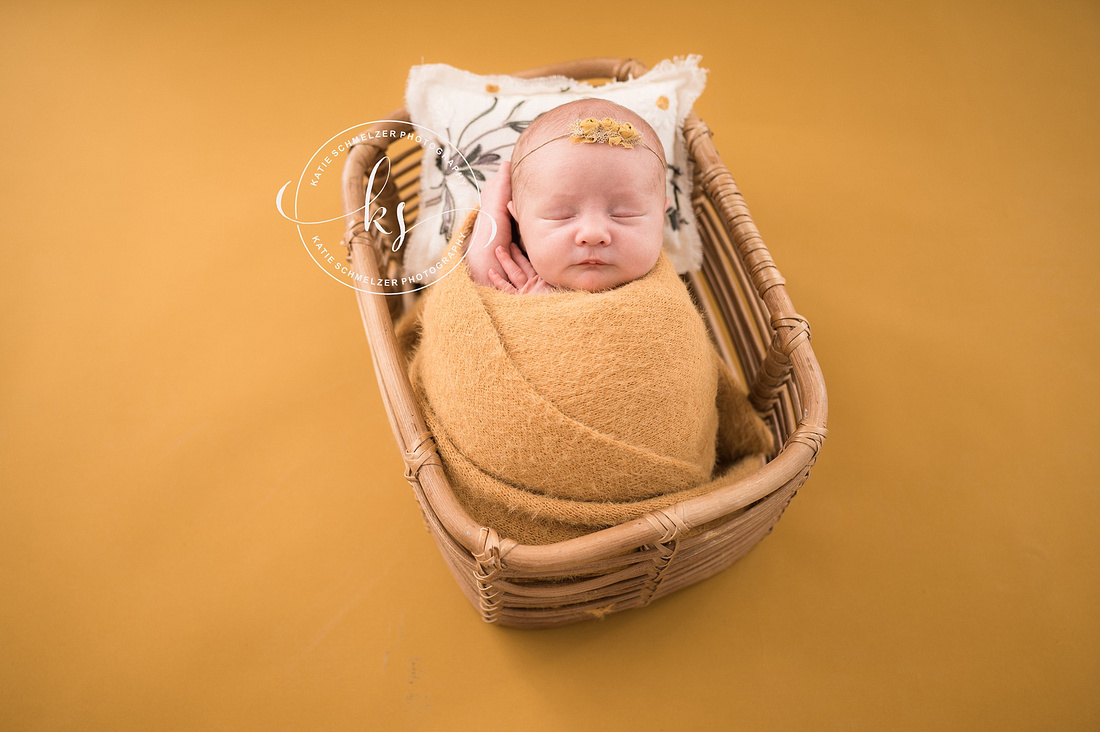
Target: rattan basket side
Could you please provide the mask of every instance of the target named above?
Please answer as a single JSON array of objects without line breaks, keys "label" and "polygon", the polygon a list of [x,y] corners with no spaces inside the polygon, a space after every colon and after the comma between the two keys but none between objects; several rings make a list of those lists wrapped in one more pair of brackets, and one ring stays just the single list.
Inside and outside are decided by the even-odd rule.
[{"label": "rattan basket side", "polygon": [[[728,169],[724,166],[702,121],[691,113],[683,130],[696,169],[692,199],[704,245],[702,269],[684,277],[702,309],[722,356],[746,381],[752,405],[772,427],[778,449],[763,468],[712,492],[624,524],[556,544],[536,546],[519,544],[474,521],[456,500],[410,385],[405,358],[395,338],[394,321],[411,302],[410,295],[356,293],[383,401],[412,486],[430,532],[462,590],[487,622],[526,628],[556,626],[648,604],[652,600],[710,576],[732,563],[768,534],[810,472],[826,434],[827,402],[824,380],[811,346],[809,325],[793,308],[785,283],[762,240]],[[399,273],[401,262],[385,235],[365,229],[362,211],[368,172],[382,156],[389,156],[393,172],[377,193],[390,218],[385,229],[396,232],[396,203],[403,200],[407,226],[416,218],[418,196],[419,149],[400,150],[385,137],[353,146],[343,169],[343,191],[350,262],[360,274],[377,279]],[[642,75],[647,68],[633,59],[601,59],[575,61],[516,73],[524,77],[563,75],[578,79],[625,79]],[[404,108],[389,115],[387,128],[409,122]],[[706,530],[687,533],[706,524]]]}]

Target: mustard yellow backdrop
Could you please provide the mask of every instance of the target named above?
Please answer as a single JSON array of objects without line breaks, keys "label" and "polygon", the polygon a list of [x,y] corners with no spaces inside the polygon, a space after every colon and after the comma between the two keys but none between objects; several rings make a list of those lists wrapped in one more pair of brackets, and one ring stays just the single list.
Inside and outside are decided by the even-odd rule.
[{"label": "mustard yellow backdrop", "polygon": [[[1100,7],[1094,2],[802,2],[690,4],[644,0],[627,4],[275,3],[6,2],[0,27],[0,228],[0,728],[17,730],[328,730],[1095,729],[1100,726],[1100,500],[1097,493],[1100,140]],[[711,75],[699,105],[812,332],[831,394],[830,435],[814,473],[771,536],[731,570],[642,610],[551,632],[516,632],[483,625],[453,583],[420,521],[380,400],[352,293],[320,273],[274,205],[275,193],[331,134],[399,107],[409,66],[434,61],[494,74],[582,56],[634,56],[646,62],[698,52]]]}]

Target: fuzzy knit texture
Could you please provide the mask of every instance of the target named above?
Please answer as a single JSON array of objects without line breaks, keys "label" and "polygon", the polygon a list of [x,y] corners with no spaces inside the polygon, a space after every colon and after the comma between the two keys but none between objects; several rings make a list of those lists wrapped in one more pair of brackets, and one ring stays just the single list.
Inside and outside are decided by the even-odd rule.
[{"label": "fuzzy knit texture", "polygon": [[[398,337],[410,359],[410,378],[455,494],[474,519],[526,545],[554,543],[641,517],[645,513],[699,495],[762,466],[773,439],[711,343],[704,322],[667,256],[662,253],[654,269],[642,278],[605,292],[567,291],[535,295],[515,295],[476,285],[464,264],[431,287],[397,326]],[[468,233],[476,214],[471,214],[462,230]]]}]

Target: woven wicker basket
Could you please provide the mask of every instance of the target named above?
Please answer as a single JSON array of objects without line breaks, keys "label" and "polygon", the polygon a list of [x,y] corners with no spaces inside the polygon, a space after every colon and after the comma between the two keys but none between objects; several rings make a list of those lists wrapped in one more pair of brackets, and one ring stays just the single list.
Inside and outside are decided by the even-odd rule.
[{"label": "woven wicker basket", "polygon": [[[406,360],[395,339],[394,320],[411,304],[413,295],[387,296],[358,292],[357,297],[384,403],[412,486],[428,528],[459,585],[486,622],[524,628],[553,627],[640,606],[714,574],[734,562],[768,534],[809,473],[826,434],[826,388],[811,345],[808,323],[794,311],[783,280],[760,236],[730,174],[716,152],[707,127],[692,112],[683,128],[695,171],[692,200],[704,245],[703,268],[683,277],[700,304],[721,355],[746,380],[752,404],[771,427],[781,447],[763,468],[704,495],[624,524],[551,545],[520,545],[473,521],[455,498],[412,390]],[[399,199],[407,202],[403,213],[409,225],[416,217],[421,149],[380,138],[352,147],[344,167],[343,186],[350,262],[359,273],[374,278],[398,275],[401,264],[386,235],[365,230],[362,210],[368,173],[383,154],[389,156],[393,170],[377,202],[389,211],[388,231],[398,231],[394,217]],[[593,81],[641,76],[648,68],[633,59],[585,59],[517,73],[522,77],[560,75]],[[408,121],[404,108],[389,115],[390,121]],[[706,530],[684,535],[704,523]]]}]

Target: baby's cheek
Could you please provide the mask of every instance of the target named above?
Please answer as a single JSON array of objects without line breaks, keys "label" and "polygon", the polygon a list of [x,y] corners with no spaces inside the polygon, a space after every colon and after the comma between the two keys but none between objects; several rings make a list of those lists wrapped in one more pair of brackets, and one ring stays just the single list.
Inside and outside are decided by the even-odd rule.
[{"label": "baby's cheek", "polygon": [[532,266],[536,273],[544,280],[554,285],[559,284],[555,281],[559,275],[558,268],[554,267],[536,255],[534,258],[529,257]]}]

